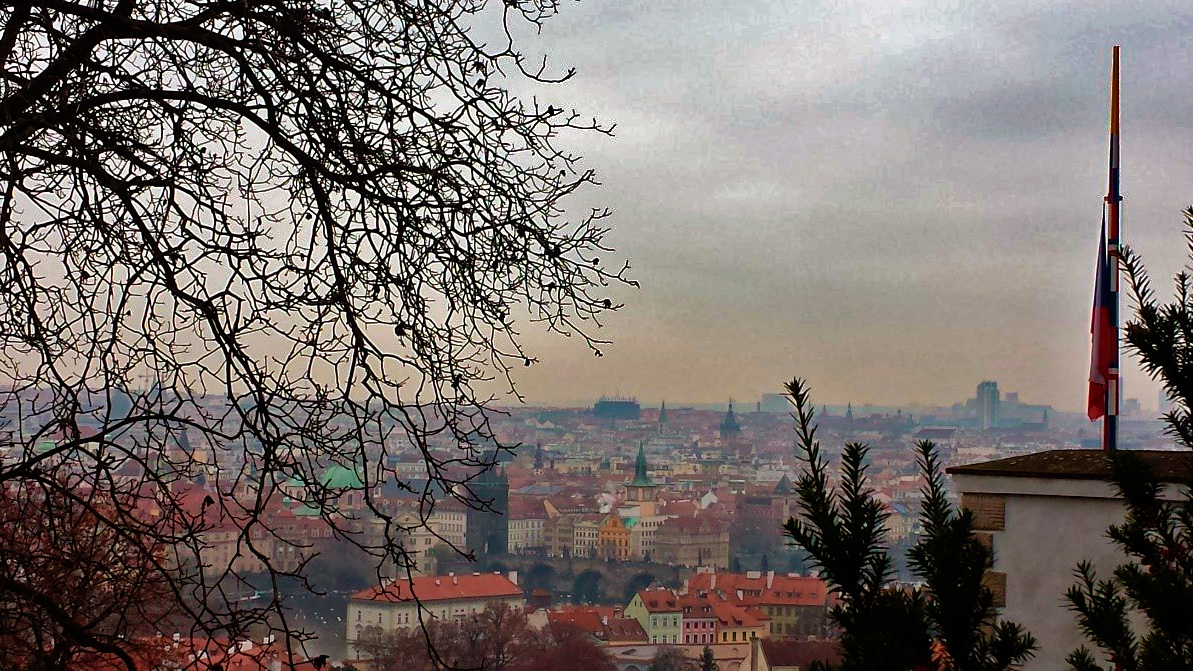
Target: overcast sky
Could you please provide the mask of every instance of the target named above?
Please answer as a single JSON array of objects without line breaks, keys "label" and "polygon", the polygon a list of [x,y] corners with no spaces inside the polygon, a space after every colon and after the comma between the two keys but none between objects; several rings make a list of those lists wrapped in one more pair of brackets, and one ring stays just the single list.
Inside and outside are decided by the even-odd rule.
[{"label": "overcast sky", "polygon": [[[705,0],[567,0],[534,45],[579,74],[556,92],[558,99],[618,125],[614,139],[588,137],[572,143],[604,183],[586,197],[615,209],[611,240],[643,286],[620,297],[628,304],[601,333],[617,342],[598,360],[579,343],[528,333],[528,341],[544,363],[523,373],[521,389],[533,402],[578,403],[612,392],[637,396],[642,402],[752,402],[796,373],[811,380],[818,403],[949,403],[971,396],[978,381],[992,379],[1024,400],[1078,411],[1085,403],[1093,267],[1105,185],[1109,54],[1115,42],[1122,49],[1122,153],[1126,240],[1141,251],[1163,289],[1182,262],[1181,209],[1193,201],[1193,16],[1186,2],[894,2],[712,2]],[[1125,394],[1154,410],[1157,387],[1128,364]]]}]

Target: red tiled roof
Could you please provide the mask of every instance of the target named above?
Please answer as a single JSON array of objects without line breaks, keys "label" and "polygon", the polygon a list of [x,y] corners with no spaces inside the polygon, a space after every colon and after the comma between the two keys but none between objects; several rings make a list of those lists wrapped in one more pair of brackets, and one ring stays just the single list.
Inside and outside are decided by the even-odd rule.
[{"label": "red tiled roof", "polygon": [[546,613],[550,625],[566,625],[578,629],[606,642],[645,642],[649,639],[646,631],[638,621],[634,619],[611,616],[607,612],[613,609],[597,607],[572,607]]},{"label": "red tiled roof", "polygon": [[685,534],[703,534],[722,533],[724,530],[724,525],[718,520],[708,517],[683,517],[668,519],[663,523],[663,527],[673,529]]},{"label": "red tiled roof", "polygon": [[711,604],[713,610],[722,626],[737,627],[755,627],[764,626],[764,622],[769,622],[769,617],[751,608],[723,601],[714,600]]},{"label": "red tiled roof", "polygon": [[416,598],[422,602],[457,599],[508,597],[520,597],[523,593],[517,584],[500,574],[466,574],[451,576],[425,576],[393,581],[383,589],[376,587],[362,590],[352,595],[351,599],[394,602],[412,601]]},{"label": "red tiled roof", "polygon": [[638,620],[630,618],[610,618],[605,628],[607,633],[605,640],[611,643],[640,641],[644,643],[649,639],[647,633]]},{"label": "red tiled roof", "polygon": [[715,577],[715,587],[712,573],[698,573],[687,580],[688,592],[714,591],[722,595],[727,600],[752,605],[775,605],[822,606],[826,604],[828,591],[823,579],[812,577],[801,577],[776,574],[771,581],[771,586],[767,588],[767,574],[762,574],[758,577],[750,577],[745,574],[726,573],[716,572]]},{"label": "red tiled roof", "polygon": [[508,504],[508,515],[509,519],[544,519],[547,517],[544,506],[542,497],[530,497],[519,495],[511,495]]},{"label": "red tiled roof", "polygon": [[674,612],[680,610],[677,599],[674,593],[669,590],[651,590],[647,589],[638,593],[644,606],[648,612]]},{"label": "red tiled roof", "polygon": [[591,611],[572,610],[564,612],[549,611],[547,615],[548,621],[551,625],[558,625],[562,624],[574,627],[599,638],[603,630],[601,617],[598,613]]}]

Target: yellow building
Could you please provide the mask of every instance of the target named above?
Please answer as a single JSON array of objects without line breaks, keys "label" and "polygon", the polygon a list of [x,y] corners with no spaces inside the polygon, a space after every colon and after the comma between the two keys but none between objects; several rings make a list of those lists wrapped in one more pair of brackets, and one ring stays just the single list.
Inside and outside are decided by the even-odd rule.
[{"label": "yellow building", "polygon": [[604,559],[623,561],[628,561],[630,557],[631,531],[619,515],[615,514],[607,514],[601,524],[599,531],[599,556]]}]

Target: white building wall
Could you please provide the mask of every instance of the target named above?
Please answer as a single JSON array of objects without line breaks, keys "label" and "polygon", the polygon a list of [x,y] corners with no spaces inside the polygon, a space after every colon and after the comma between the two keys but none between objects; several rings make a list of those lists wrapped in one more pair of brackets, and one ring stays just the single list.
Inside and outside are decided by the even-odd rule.
[{"label": "white building wall", "polygon": [[994,570],[1006,575],[1006,607],[1001,610],[1001,617],[1023,624],[1038,640],[1037,656],[1023,667],[1023,671],[1067,671],[1066,656],[1079,646],[1095,647],[1080,636],[1075,615],[1067,609],[1064,594],[1076,581],[1073,572],[1079,562],[1089,560],[1101,576],[1106,577],[1127,558],[1106,537],[1107,528],[1124,520],[1124,507],[1107,484],[1099,481],[955,475],[957,490],[962,493],[1005,494],[1005,522],[1003,531],[993,532]]}]

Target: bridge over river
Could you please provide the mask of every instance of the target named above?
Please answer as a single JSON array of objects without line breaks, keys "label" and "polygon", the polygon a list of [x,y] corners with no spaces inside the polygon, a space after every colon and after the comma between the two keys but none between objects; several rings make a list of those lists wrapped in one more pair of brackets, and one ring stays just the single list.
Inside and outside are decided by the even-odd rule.
[{"label": "bridge over river", "polygon": [[474,562],[463,560],[444,562],[439,567],[439,573],[503,572],[517,571],[519,584],[527,594],[540,589],[550,592],[554,603],[573,603],[626,605],[636,592],[651,586],[679,587],[684,579],[694,571],[689,568],[646,562],[620,562],[579,558],[557,558],[529,555],[487,555]]}]

